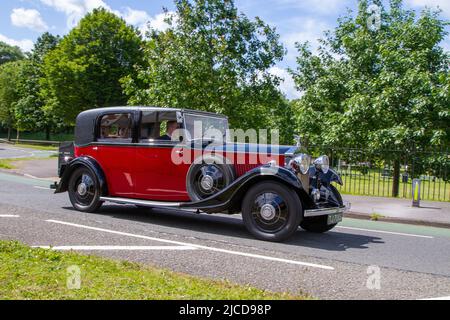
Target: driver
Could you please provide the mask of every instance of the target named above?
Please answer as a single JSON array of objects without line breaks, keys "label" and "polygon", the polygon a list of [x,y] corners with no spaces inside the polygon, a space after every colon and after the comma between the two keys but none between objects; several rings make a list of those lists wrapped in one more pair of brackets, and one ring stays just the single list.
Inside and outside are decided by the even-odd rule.
[{"label": "driver", "polygon": [[167,127],[166,134],[158,138],[158,140],[172,141],[172,136],[175,130],[176,131],[178,129],[178,125],[177,121],[168,121],[167,123]]}]

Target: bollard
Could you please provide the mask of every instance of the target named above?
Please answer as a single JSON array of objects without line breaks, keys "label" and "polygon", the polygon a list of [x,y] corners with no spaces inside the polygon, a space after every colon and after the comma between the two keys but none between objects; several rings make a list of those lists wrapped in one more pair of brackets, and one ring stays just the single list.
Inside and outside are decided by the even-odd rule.
[{"label": "bollard", "polygon": [[420,203],[421,183],[420,179],[414,179],[412,183],[412,191],[413,203],[413,207],[420,207]]}]

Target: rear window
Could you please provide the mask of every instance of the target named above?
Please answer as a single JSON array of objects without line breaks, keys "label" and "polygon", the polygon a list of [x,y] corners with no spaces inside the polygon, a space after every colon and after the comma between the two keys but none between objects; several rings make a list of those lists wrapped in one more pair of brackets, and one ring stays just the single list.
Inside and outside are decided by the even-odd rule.
[{"label": "rear window", "polygon": [[121,113],[119,114],[109,114],[105,115],[101,118],[100,125],[99,135],[98,140],[101,141],[132,142],[132,121],[131,114],[125,113]]}]

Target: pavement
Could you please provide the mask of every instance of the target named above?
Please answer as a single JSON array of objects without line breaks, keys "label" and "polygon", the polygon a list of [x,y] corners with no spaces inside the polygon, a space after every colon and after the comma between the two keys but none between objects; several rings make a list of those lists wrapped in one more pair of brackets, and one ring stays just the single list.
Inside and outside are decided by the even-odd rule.
[{"label": "pavement", "polygon": [[23,176],[0,173],[0,240],[18,240],[32,246],[55,247],[59,250],[73,250],[86,254],[93,254],[116,259],[138,262],[210,279],[225,279],[233,283],[247,284],[275,292],[305,293],[320,299],[421,299],[450,298],[450,229],[352,219],[346,218],[338,227],[326,234],[311,234],[300,229],[289,241],[282,243],[272,243],[259,241],[251,237],[244,227],[240,216],[214,215],[200,215],[179,210],[159,209],[140,209],[133,206],[106,204],[95,214],[82,213],[72,209],[67,193],[55,194],[48,187],[48,182]]},{"label": "pavement", "polygon": [[412,207],[412,199],[385,198],[381,197],[358,196],[344,195],[345,200],[351,202],[351,209],[349,216],[356,218],[364,218],[369,219],[374,214],[381,215],[379,221],[386,221],[406,223],[417,224],[450,228],[450,202],[421,201],[420,207]]}]

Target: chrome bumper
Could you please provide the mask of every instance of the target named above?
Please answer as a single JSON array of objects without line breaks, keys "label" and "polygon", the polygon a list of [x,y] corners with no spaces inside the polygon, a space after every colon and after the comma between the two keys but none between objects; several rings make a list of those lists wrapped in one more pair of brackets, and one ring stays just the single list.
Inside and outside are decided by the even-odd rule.
[{"label": "chrome bumper", "polygon": [[334,214],[338,214],[342,213],[343,214],[350,210],[351,206],[349,202],[344,205],[345,206],[339,207],[327,208],[317,209],[305,210],[304,215],[304,217],[309,217],[326,216]]}]

